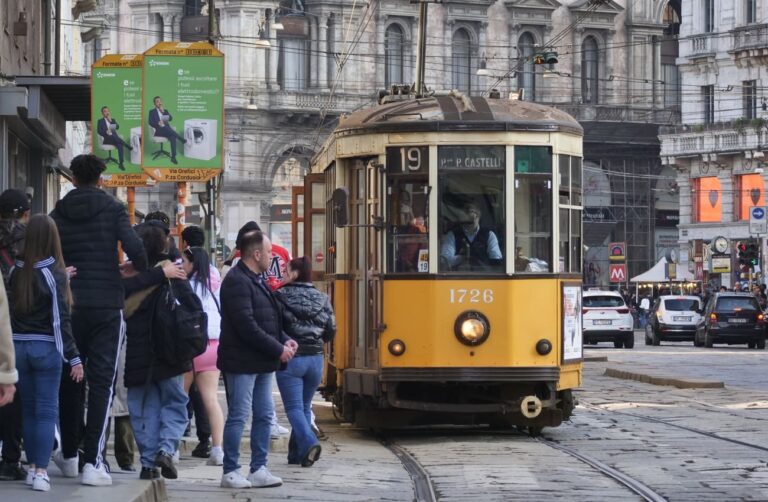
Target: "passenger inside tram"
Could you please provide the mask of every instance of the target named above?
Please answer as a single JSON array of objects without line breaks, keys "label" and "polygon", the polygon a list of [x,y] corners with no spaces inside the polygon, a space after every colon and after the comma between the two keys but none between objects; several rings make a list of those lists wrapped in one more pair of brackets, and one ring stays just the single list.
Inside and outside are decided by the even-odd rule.
[{"label": "passenger inside tram", "polygon": [[502,254],[497,236],[490,228],[481,226],[482,211],[479,204],[472,202],[466,202],[459,213],[459,219],[455,220],[453,226],[441,237],[440,250],[441,263],[452,270],[478,270],[501,267],[502,263]]}]

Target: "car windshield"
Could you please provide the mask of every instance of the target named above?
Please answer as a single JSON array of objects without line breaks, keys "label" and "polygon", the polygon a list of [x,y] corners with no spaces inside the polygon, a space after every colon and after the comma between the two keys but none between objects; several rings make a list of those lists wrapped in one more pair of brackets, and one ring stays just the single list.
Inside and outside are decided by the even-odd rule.
[{"label": "car windshield", "polygon": [[754,298],[746,297],[724,297],[718,299],[715,310],[719,312],[755,311],[759,311],[759,306]]},{"label": "car windshield", "polygon": [[589,308],[612,307],[620,307],[624,306],[624,302],[622,298],[614,296],[585,296],[583,299],[583,306]]},{"label": "car windshield", "polygon": [[667,311],[696,311],[699,307],[699,301],[695,299],[668,299],[664,301],[664,306]]}]

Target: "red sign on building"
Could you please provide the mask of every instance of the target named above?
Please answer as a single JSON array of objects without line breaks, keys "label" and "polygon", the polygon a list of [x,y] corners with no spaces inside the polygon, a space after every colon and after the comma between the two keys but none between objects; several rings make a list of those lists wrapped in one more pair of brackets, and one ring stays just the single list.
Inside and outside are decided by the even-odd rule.
[{"label": "red sign on building", "polygon": [[610,282],[615,283],[619,283],[626,282],[626,264],[610,264],[609,267]]},{"label": "red sign on building", "polygon": [[624,261],[626,258],[626,242],[615,242],[609,244],[608,248],[610,261]]}]

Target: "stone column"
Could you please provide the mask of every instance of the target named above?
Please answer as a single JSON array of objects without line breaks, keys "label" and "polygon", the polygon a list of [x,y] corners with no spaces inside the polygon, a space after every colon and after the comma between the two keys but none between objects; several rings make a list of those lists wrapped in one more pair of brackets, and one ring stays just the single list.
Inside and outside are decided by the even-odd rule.
[{"label": "stone column", "polygon": [[614,70],[614,56],[615,52],[613,47],[615,30],[611,29],[606,32],[605,42],[606,44],[604,53],[605,55],[604,69],[605,67],[604,75],[599,75],[599,77],[604,78],[603,82],[603,90],[601,103],[620,103],[614,91],[615,87],[613,81],[608,81]]},{"label": "stone column", "polygon": [[452,59],[452,46],[453,32],[455,21],[453,20],[448,20],[445,25],[444,36],[444,61],[443,68],[447,69],[443,77],[446,89],[453,89],[452,74],[453,70]]},{"label": "stone column", "polygon": [[163,22],[163,41],[173,41],[173,24],[175,16],[169,14],[161,15]]},{"label": "stone column", "polygon": [[572,57],[572,96],[571,103],[581,103],[582,96],[581,95],[581,42],[584,31],[582,27],[578,27],[572,31],[573,56]]},{"label": "stone column", "polygon": [[731,169],[720,169],[717,175],[721,186],[721,192],[720,196],[722,201],[722,222],[731,222],[739,220],[737,215],[734,219],[734,184]]},{"label": "stone column", "polygon": [[[385,38],[386,36],[385,29],[389,16],[385,14],[382,14],[377,21],[376,28],[376,33],[373,47],[381,47],[377,51],[375,48],[372,52],[377,53],[382,56],[385,54],[386,42]],[[375,89],[382,89],[386,87],[386,57],[378,57],[374,64],[376,78],[375,83]]]},{"label": "stone column", "polygon": [[478,52],[475,58],[470,57],[470,82],[475,83],[470,87],[476,89],[475,92],[469,94],[478,96],[483,93],[492,82],[477,76],[476,71],[479,66],[479,60],[485,55],[486,57],[491,55],[487,51],[487,34],[488,22],[481,22],[479,26],[478,41]]},{"label": "stone column", "polygon": [[692,181],[689,177],[690,172],[686,169],[674,166],[678,168],[677,173],[676,181],[679,191],[679,225],[687,225],[691,223],[693,218],[692,211],[693,206]]},{"label": "stone column", "polygon": [[276,31],[270,26],[269,35],[270,47],[267,49],[263,49],[269,59],[268,78],[268,84],[270,89],[276,90],[280,88],[277,78],[277,72],[279,51],[279,47],[276,35]]},{"label": "stone column", "polygon": [[308,16],[309,30],[310,37],[308,47],[309,52],[308,56],[309,62],[309,79],[308,88],[319,87],[318,62],[318,31],[318,17]]},{"label": "stone column", "polygon": [[[253,76],[257,88],[253,91],[257,91],[265,87],[267,82],[267,58],[268,50],[258,48],[250,49],[250,48],[243,52],[253,56],[254,66]],[[251,36],[258,37],[259,11],[253,11],[244,13],[242,17],[245,30],[243,31]]]},{"label": "stone column", "polygon": [[317,86],[322,89],[328,88],[328,58],[328,20],[324,17],[319,18],[318,62],[318,77]]}]

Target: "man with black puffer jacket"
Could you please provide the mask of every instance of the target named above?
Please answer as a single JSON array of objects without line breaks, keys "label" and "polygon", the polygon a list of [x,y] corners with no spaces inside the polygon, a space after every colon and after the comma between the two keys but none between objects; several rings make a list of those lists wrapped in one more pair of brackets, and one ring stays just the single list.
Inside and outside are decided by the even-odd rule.
[{"label": "man with black puffer jacket", "polygon": [[54,460],[66,477],[76,477],[78,472],[78,446],[82,436],[84,447],[82,485],[105,486],[112,484],[112,480],[103,463],[102,454],[106,440],[105,432],[112,403],[118,355],[124,338],[122,309],[124,304],[124,293],[118,262],[118,241],[131,261],[135,271],[141,271],[147,268],[147,257],[142,243],[130,225],[127,212],[120,202],[99,188],[98,183],[105,166],[100,158],[89,154],[76,156],[71,163],[75,188],[59,201],[51,214],[57,225],[61,238],[64,259],[68,267],[75,266],[76,273],[71,282],[73,297],[72,322],[74,335],[84,364],[88,391],[87,414],[84,435],[81,426],[83,411],[83,387],[70,379],[67,372],[63,372],[60,394],[61,449],[54,454]]}]

